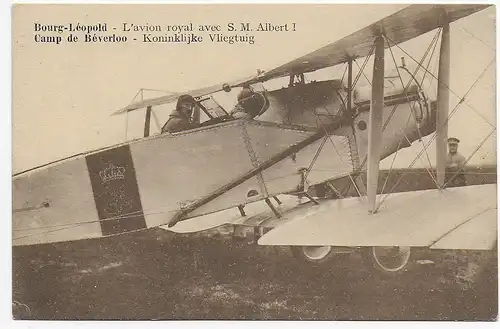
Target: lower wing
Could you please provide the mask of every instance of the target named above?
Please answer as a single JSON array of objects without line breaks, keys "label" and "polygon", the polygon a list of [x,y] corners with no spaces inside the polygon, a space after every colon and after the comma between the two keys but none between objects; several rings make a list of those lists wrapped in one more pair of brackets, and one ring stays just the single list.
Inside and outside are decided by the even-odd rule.
[{"label": "lower wing", "polygon": [[259,245],[300,245],[365,246],[404,246],[427,247],[435,249],[464,249],[479,250],[492,249],[497,241],[497,211],[496,184],[449,188],[442,190],[428,190],[380,195],[381,200],[385,200],[377,213],[369,214],[360,197],[327,201],[320,204],[314,212],[300,218],[289,221],[272,230],[259,239]]}]

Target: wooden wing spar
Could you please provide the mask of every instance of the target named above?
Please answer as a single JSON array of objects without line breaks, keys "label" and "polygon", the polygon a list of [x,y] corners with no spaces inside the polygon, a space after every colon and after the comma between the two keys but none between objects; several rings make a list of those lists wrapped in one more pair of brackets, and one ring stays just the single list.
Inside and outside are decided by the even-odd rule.
[{"label": "wooden wing spar", "polygon": [[[367,56],[372,48],[375,37],[385,35],[390,42],[383,44],[385,48],[399,44],[441,27],[444,22],[450,23],[484,9],[491,5],[452,5],[418,4],[409,6],[344,38],[278,67],[257,76],[243,78],[226,84],[232,87],[240,87],[246,84],[253,84],[291,75],[312,72],[324,68],[341,64],[353,59]],[[175,101],[181,94],[189,94],[195,97],[205,96],[223,90],[223,83],[208,87],[149,99],[133,103],[111,114],[116,115],[143,108],[165,104]]]}]

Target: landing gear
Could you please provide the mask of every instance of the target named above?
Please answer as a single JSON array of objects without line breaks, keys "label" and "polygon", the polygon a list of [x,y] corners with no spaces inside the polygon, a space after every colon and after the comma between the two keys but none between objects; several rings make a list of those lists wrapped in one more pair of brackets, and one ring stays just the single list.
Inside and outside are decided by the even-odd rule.
[{"label": "landing gear", "polygon": [[360,251],[364,263],[375,269],[380,273],[389,276],[397,276],[404,272],[411,258],[411,247],[368,247],[360,248],[344,247],[322,246],[289,246],[295,258],[309,265],[320,265],[332,262],[337,265],[339,262],[346,262],[349,254],[356,251]]},{"label": "landing gear", "polygon": [[341,248],[329,246],[291,246],[290,248],[294,257],[301,261],[309,264],[318,265],[324,264],[330,262],[346,261],[348,256],[353,250],[350,248]]},{"label": "landing gear", "polygon": [[411,247],[369,247],[367,248],[363,248],[361,252],[362,256],[364,262],[373,267],[381,273],[390,276],[397,276],[403,272],[409,262],[411,255]]}]

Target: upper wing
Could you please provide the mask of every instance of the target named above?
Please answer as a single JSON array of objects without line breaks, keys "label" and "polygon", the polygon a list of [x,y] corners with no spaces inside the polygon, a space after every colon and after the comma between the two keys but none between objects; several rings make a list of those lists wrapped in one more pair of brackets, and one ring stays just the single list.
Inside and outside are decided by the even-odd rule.
[{"label": "upper wing", "polygon": [[346,62],[351,58],[366,57],[373,45],[374,38],[381,33],[387,36],[392,44],[385,44],[386,48],[412,39],[440,27],[446,17],[450,23],[484,9],[491,5],[445,5],[420,4],[409,6],[344,38],[281,66],[271,70],[247,83],[260,82],[293,74],[305,73]]},{"label": "upper wing", "polygon": [[[112,115],[120,114],[142,108],[170,103],[178,99],[178,97],[184,94],[188,94],[194,97],[198,97],[203,96],[217,92],[222,90],[224,84],[222,83],[199,89],[192,90],[184,92],[175,93],[160,97],[152,98],[137,102],[135,102],[113,113]],[[251,80],[256,76],[251,76],[236,80],[227,84],[232,87],[235,86],[239,86],[243,84],[247,81]]]},{"label": "upper wing", "polygon": [[[435,29],[441,26],[445,17],[450,22],[452,22],[486,8],[491,5],[443,5],[419,4],[409,6],[344,38],[260,75],[241,79],[228,84],[232,87],[239,87],[245,84],[251,84],[294,74],[311,72],[323,68],[340,64],[345,62],[352,58],[366,57],[373,45],[374,38],[381,33],[385,34],[392,44],[385,44],[386,48],[412,39]],[[194,98],[221,91],[223,84],[218,84],[209,87],[145,100],[131,104],[112,114],[118,114],[149,106],[164,104],[174,101],[182,94],[191,94]]]}]

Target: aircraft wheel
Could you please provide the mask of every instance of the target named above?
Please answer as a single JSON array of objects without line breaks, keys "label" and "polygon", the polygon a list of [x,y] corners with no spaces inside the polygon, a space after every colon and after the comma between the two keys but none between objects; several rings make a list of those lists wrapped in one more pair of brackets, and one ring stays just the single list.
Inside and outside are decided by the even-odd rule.
[{"label": "aircraft wheel", "polygon": [[320,265],[336,259],[336,260],[345,259],[348,257],[349,253],[347,252],[344,253],[340,252],[331,246],[290,246],[291,250],[294,257],[301,261],[312,264]]},{"label": "aircraft wheel", "polygon": [[374,267],[380,272],[386,275],[393,276],[401,274],[405,269],[411,257],[411,247],[370,247],[368,248],[363,248],[362,255],[364,261]]}]

